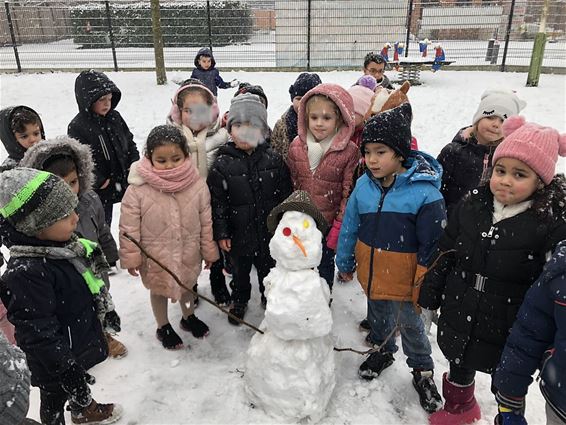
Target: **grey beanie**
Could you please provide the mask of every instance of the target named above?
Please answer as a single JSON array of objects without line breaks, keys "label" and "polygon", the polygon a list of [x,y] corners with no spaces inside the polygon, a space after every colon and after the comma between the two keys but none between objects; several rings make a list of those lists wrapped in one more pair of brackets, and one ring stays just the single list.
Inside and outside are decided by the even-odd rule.
[{"label": "grey beanie", "polygon": [[20,424],[26,416],[29,408],[30,374],[26,361],[24,353],[17,347],[9,343],[0,331],[0,425],[9,425]]},{"label": "grey beanie", "polygon": [[494,89],[492,90],[487,90],[482,94],[480,103],[477,110],[474,115],[472,125],[474,125],[483,118],[494,116],[500,117],[503,121],[513,115],[518,115],[521,110],[526,106],[526,102],[518,98],[515,92],[511,90],[501,89]]},{"label": "grey beanie", "polygon": [[249,123],[255,127],[261,128],[264,136],[267,137],[269,133],[269,128],[267,122],[267,111],[259,96],[249,93],[244,93],[233,98],[232,97],[227,123],[227,131],[231,133],[231,127],[233,123]]},{"label": "grey beanie", "polygon": [[50,173],[29,168],[20,167],[0,173],[0,214],[18,231],[28,236],[36,236],[39,232],[71,214],[78,204],[78,198],[72,191],[69,185],[62,179]]}]

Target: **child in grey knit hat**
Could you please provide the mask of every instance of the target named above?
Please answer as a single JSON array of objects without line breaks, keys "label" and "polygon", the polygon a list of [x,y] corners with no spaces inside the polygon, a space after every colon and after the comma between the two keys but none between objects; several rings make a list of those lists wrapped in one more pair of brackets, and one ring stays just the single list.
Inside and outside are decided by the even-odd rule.
[{"label": "child in grey knit hat", "polygon": [[8,319],[15,325],[17,345],[25,352],[31,374],[31,384],[40,388],[40,413],[42,424],[64,424],[64,405],[68,400],[73,423],[112,423],[121,416],[121,407],[114,404],[98,404],[91,398],[89,384],[95,381],[86,371],[106,358],[108,351],[99,317],[106,312],[104,280],[100,277],[109,267],[100,247],[91,241],[79,239],[74,233],[79,218],[74,210],[79,201],[66,182],[51,173],[28,168],[15,168],[0,174],[0,215],[4,218],[0,223],[2,233],[9,240],[10,258],[2,278],[2,300],[8,311]]}]

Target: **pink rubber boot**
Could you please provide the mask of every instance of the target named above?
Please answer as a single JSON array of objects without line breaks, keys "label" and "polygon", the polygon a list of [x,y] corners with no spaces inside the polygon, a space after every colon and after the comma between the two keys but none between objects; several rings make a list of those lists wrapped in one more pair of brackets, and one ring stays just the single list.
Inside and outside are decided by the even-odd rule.
[{"label": "pink rubber boot", "polygon": [[432,414],[429,418],[430,425],[468,425],[482,418],[480,408],[474,396],[475,384],[473,383],[467,386],[461,386],[453,383],[448,380],[448,374],[444,372],[443,379],[442,390],[445,401],[444,408]]}]

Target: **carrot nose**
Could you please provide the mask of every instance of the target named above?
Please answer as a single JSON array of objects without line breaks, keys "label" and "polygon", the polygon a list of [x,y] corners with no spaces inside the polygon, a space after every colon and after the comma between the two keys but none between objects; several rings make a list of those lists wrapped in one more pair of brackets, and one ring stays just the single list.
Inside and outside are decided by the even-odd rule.
[{"label": "carrot nose", "polygon": [[294,242],[299,248],[305,257],[307,257],[307,254],[303,244],[302,245],[302,241],[296,235],[292,235],[292,238]]}]

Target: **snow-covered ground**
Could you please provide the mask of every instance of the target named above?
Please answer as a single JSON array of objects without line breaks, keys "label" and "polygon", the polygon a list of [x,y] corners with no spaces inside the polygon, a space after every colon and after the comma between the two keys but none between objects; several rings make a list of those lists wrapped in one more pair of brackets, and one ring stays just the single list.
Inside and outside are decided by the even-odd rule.
[{"label": "snow-covered ground", "polygon": [[[201,301],[196,314],[210,326],[212,333],[204,340],[196,340],[184,332],[178,331],[190,348],[175,352],[165,351],[156,339],[148,292],[139,281],[123,271],[112,279],[112,293],[123,322],[123,330],[119,337],[129,348],[129,355],[120,361],[108,360],[92,369],[98,381],[93,387],[94,397],[101,402],[115,401],[124,405],[125,416],[118,424],[276,424],[264,411],[251,408],[243,390],[247,348],[253,332],[250,328],[231,326],[221,312]],[[523,114],[530,120],[566,131],[566,80],[564,76],[542,75],[539,88],[525,88],[526,74],[513,73],[441,71],[435,74],[428,72],[422,74],[423,85],[411,88],[409,95],[414,111],[413,132],[418,139],[420,148],[436,155],[461,127],[469,124],[484,88],[513,88],[528,104]],[[369,382],[358,379],[357,368],[363,359],[358,353],[336,353],[336,387],[322,424],[427,424],[427,418],[412,387],[410,374],[402,351],[396,355],[397,361],[376,380]],[[73,88],[76,74],[66,73],[0,75],[0,102],[2,107],[14,104],[26,104],[37,110],[42,117],[48,138],[65,133],[69,122],[77,111]],[[153,126],[164,123],[176,85],[156,86],[154,74],[149,72],[108,73],[122,91],[123,97],[118,109],[127,121],[141,151],[146,136]],[[332,331],[336,346],[366,349],[357,326],[365,313],[365,298],[357,283],[335,285],[332,308],[334,326]],[[287,89],[298,73],[252,72],[226,72],[223,76],[262,85],[269,99],[269,122],[272,126],[290,103]],[[477,396],[485,417],[479,424],[490,425],[497,409],[490,390],[490,376],[477,374]],[[544,400],[534,384],[527,400],[527,418],[530,424],[544,424]],[[264,315],[255,282],[246,320],[258,326]],[[323,81],[349,86],[360,76],[354,72],[320,72]],[[447,363],[437,345],[434,325],[431,338],[436,366],[436,383],[440,387],[442,373],[447,370]],[[219,103],[223,111],[227,109],[234,90],[219,90]],[[29,416],[38,419],[38,391],[33,389]],[[174,304],[170,309],[171,324],[179,330],[180,309]],[[199,291],[210,296],[207,271],[199,278]],[[188,73],[169,73],[169,80],[186,78]],[[113,234],[117,234],[119,208],[115,208]],[[557,171],[566,172],[565,161],[560,161]],[[0,159],[6,155],[2,149]]]}]

